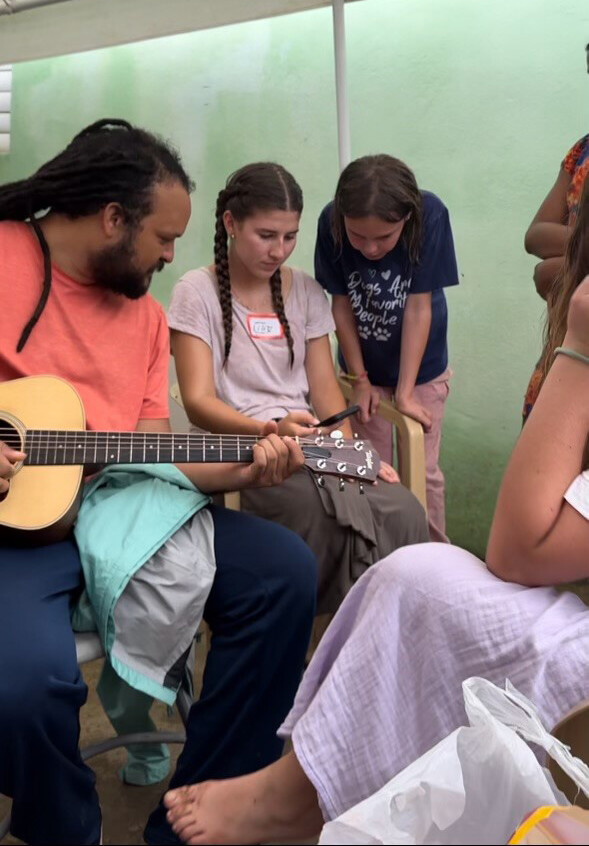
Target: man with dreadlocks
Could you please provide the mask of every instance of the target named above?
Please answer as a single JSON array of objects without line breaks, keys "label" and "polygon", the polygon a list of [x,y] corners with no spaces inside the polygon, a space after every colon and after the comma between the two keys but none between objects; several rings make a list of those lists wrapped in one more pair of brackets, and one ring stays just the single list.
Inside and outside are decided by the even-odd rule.
[{"label": "man with dreadlocks", "polygon": [[[80,132],[65,149],[29,178],[0,188],[0,381],[41,374],[58,375],[73,384],[82,396],[90,430],[169,432],[167,391],[168,333],[163,310],[147,292],[154,272],[173,260],[175,238],[182,236],[189,219],[192,184],[175,152],[160,139],[123,121],[101,120]],[[208,504],[189,521],[193,539],[210,524],[216,570],[203,613],[213,632],[201,696],[191,710],[185,747],[172,780],[173,786],[248,773],[278,758],[282,749],[275,733],[291,704],[299,679],[314,612],[315,559],[300,539],[282,527]],[[83,581],[79,552],[74,538],[47,546],[20,548],[0,543],[1,614],[0,629],[0,792],[13,797],[11,833],[29,843],[87,844],[100,842],[101,818],[94,778],[78,752],[79,712],[87,694],[76,660],[70,613]],[[278,438],[275,424],[268,424],[251,465],[183,465],[186,476],[202,492],[278,483],[302,465],[303,456],[295,442]],[[152,815],[145,833],[148,843],[178,843],[161,805]],[[0,442],[0,497],[9,490],[10,479],[23,454]],[[196,548],[185,572],[196,568]]]}]

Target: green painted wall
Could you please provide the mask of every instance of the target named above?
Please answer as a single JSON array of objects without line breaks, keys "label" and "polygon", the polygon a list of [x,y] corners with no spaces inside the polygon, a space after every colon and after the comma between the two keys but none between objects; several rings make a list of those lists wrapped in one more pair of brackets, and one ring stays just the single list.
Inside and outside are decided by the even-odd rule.
[{"label": "green painted wall", "polygon": [[[589,79],[586,74],[584,47],[589,38],[589,4],[584,0],[364,0],[347,7],[347,32],[353,156],[386,150],[406,160],[415,170],[420,184],[438,193],[450,208],[463,284],[449,293],[451,361],[455,374],[446,418],[442,459],[447,478],[448,526],[453,542],[482,554],[500,478],[519,428],[522,394],[539,348],[543,309],[531,282],[533,260],[522,251],[523,232],[555,176],[563,154],[588,128]],[[248,161],[274,158],[292,170],[305,190],[306,208],[295,263],[311,269],[316,215],[332,193],[338,173],[331,12],[324,10],[14,66],[12,154],[0,158],[0,182],[24,176],[60,149],[80,127],[102,116],[124,117],[173,138],[197,184],[193,217],[174,264],[156,279],[153,292],[166,304],[174,281],[183,270],[210,260],[214,201],[227,173]]]}]

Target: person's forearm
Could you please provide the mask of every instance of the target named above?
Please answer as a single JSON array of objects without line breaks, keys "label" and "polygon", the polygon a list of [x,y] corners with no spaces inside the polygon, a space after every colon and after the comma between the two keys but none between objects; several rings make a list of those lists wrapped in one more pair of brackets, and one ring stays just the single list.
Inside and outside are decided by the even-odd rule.
[{"label": "person's forearm", "polygon": [[408,297],[403,318],[399,377],[395,393],[396,398],[405,398],[411,396],[414,388],[427,343],[431,326],[432,313],[431,302],[431,294],[415,294]]},{"label": "person's forearm", "polygon": [[546,259],[564,255],[570,232],[569,228],[566,224],[547,222],[536,222],[531,224],[525,235],[525,248],[527,252],[536,256],[542,259]]},{"label": "person's forearm", "polygon": [[349,298],[343,295],[334,295],[332,305],[332,311],[336,327],[338,341],[349,372],[355,375],[363,373],[365,369],[355,318]]},{"label": "person's forearm", "polygon": [[180,464],[176,465],[201,492],[210,494],[228,491],[237,490],[243,487],[239,473],[240,465],[235,463],[204,464],[191,464]]},{"label": "person's forearm", "polygon": [[207,431],[216,433],[239,434],[247,434],[254,435],[259,434],[264,424],[264,421],[249,417],[232,408],[224,402],[216,397],[204,396],[196,400],[189,401],[185,407],[188,418],[193,424]]},{"label": "person's forearm", "polygon": [[534,269],[533,278],[537,292],[542,298],[546,300],[554,282],[563,265],[563,256],[556,256],[552,258],[545,259],[537,264]]},{"label": "person's forearm", "polygon": [[586,555],[567,555],[565,529],[571,513],[563,499],[564,493],[582,469],[583,455],[589,423],[589,366],[560,354],[552,366],[531,414],[524,426],[505,473],[498,499],[487,551],[487,562],[491,570],[501,577],[526,584],[547,584],[579,578],[587,574]]}]

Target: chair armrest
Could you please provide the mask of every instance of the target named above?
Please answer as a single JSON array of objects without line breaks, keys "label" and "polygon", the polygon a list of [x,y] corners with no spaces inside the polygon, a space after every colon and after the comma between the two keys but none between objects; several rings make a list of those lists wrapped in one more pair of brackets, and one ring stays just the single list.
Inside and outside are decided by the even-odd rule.
[{"label": "chair armrest", "polygon": [[[425,453],[423,428],[419,422],[401,413],[390,401],[381,399],[378,409],[378,415],[397,428],[398,436],[398,445],[400,452],[400,476],[402,484],[410,490],[419,501],[427,512],[425,470]],[[351,400],[353,396],[352,386],[344,379],[338,377],[339,386],[346,400]]]}]

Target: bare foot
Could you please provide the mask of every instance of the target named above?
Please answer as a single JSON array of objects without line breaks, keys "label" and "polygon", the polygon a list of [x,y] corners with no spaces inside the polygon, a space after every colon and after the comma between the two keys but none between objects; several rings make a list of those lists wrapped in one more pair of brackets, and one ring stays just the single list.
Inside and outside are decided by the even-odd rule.
[{"label": "bare foot", "polygon": [[189,844],[256,844],[278,839],[289,840],[311,837],[321,829],[323,821],[318,805],[316,792],[300,767],[293,752],[271,766],[253,774],[232,779],[206,782],[169,791],[164,797],[164,803],[168,810],[167,818],[174,831],[183,842]]}]

